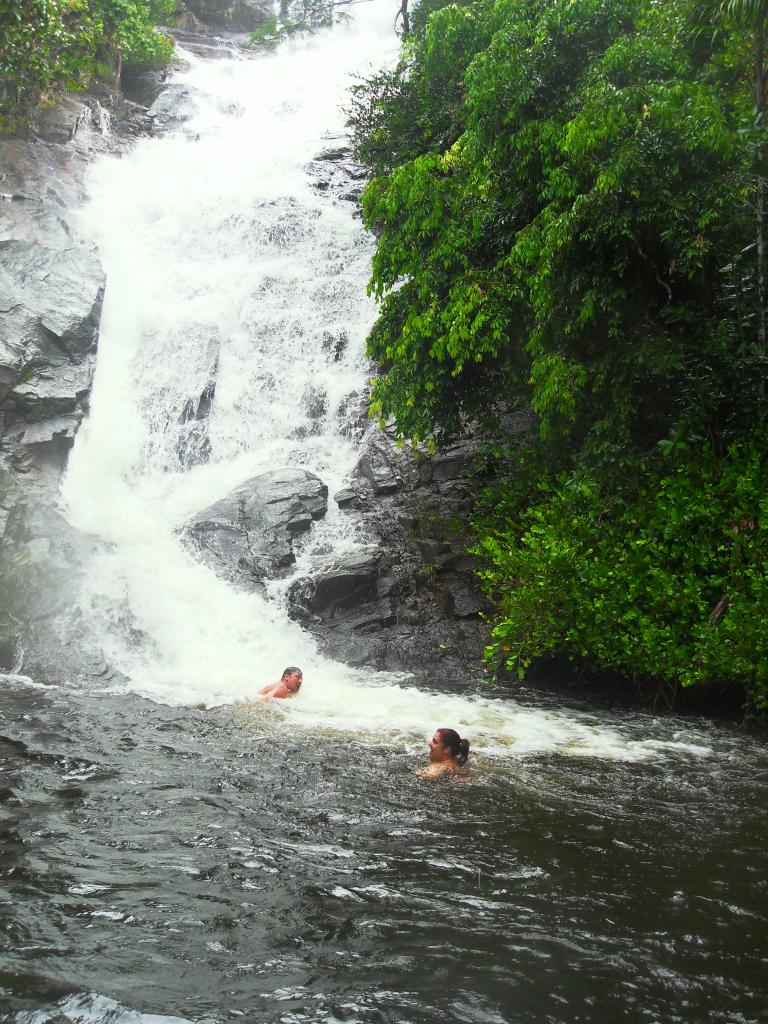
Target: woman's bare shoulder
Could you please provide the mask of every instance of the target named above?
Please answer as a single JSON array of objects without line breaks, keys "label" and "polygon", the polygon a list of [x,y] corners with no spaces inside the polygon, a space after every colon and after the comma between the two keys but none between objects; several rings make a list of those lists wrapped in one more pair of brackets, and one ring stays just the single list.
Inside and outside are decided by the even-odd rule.
[{"label": "woman's bare shoulder", "polygon": [[459,769],[459,766],[455,766],[449,763],[435,763],[418,769],[416,772],[417,777],[424,778],[438,778],[447,774],[452,774]]}]

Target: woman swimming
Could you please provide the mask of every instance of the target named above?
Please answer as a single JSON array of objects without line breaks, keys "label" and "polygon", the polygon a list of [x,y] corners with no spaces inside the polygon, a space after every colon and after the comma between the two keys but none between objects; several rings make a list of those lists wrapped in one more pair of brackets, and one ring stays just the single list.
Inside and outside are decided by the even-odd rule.
[{"label": "woman swimming", "polygon": [[453,772],[464,766],[469,754],[469,743],[466,739],[462,739],[455,730],[448,728],[438,728],[429,742],[429,755],[430,765],[418,770],[417,774],[422,777],[438,777],[446,773]]}]

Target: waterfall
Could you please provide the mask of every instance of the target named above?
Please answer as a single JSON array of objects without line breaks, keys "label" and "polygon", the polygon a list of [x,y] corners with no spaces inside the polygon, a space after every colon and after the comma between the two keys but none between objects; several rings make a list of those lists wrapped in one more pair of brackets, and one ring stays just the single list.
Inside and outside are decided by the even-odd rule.
[{"label": "waterfall", "polygon": [[[124,675],[130,690],[163,703],[210,705],[251,701],[259,686],[277,678],[286,664],[301,664],[306,681],[299,699],[251,712],[282,716],[293,725],[404,737],[427,737],[437,725],[452,725],[472,736],[475,747],[494,754],[556,748],[619,757],[649,757],[650,748],[581,716],[521,708],[506,700],[445,695],[430,689],[429,665],[418,687],[381,673],[363,673],[320,657],[312,638],[289,619],[281,601],[236,590],[194,559],[179,541],[178,529],[192,516],[253,475],[282,466],[300,466],[320,475],[333,495],[356,462],[358,438],[348,428],[349,412],[366,385],[365,338],[376,312],[365,292],[373,246],[351,204],[317,190],[307,164],[344,133],[343,104],[353,76],[392,61],[397,50],[391,3],[359,4],[352,24],[293,41],[272,55],[211,61],[187,53],[172,80],[177,95],[184,97],[186,119],[165,134],[141,141],[128,156],[104,158],[91,173],[89,201],[82,215],[83,232],[97,244],[108,278],[90,415],[78,435],[63,486],[63,501],[70,523],[104,542],[84,576],[80,610],[104,651],[105,660]],[[323,544],[352,546],[359,541],[330,501],[328,521],[314,527]]]},{"label": "waterfall", "polygon": [[[363,345],[375,311],[365,291],[372,245],[352,205],[318,192],[306,165],[343,133],[343,103],[352,75],[391,59],[397,45],[388,4],[368,4],[352,26],[290,42],[276,56],[209,61],[184,53],[185,67],[173,76],[177,93],[186,97],[187,118],[177,130],[139,143],[129,157],[105,159],[92,174],[82,230],[97,243],[108,278],[91,412],[78,438],[63,489],[70,522],[109,543],[89,572],[83,599],[85,616],[98,622],[107,659],[129,677],[137,691],[161,700],[210,703],[245,698],[292,662],[316,663],[336,679],[345,672],[319,659],[312,641],[277,605],[230,588],[193,560],[180,546],[176,531],[190,517],[251,476],[273,468],[298,464],[320,475],[333,494],[355,462],[355,442],[348,428],[349,404],[359,400],[368,374]],[[203,421],[194,415],[202,400],[211,406]]]}]

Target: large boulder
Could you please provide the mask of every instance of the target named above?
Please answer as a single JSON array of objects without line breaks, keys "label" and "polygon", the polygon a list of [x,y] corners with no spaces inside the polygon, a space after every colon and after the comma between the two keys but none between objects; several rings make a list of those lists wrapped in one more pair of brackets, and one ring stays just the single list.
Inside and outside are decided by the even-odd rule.
[{"label": "large boulder", "polygon": [[273,577],[294,562],[293,539],[296,534],[309,530],[313,521],[323,518],[326,513],[328,489],[319,477],[303,469],[287,468],[268,472],[250,479],[222,499],[200,513],[183,528],[184,540],[217,574],[240,587],[252,588],[268,577]]}]

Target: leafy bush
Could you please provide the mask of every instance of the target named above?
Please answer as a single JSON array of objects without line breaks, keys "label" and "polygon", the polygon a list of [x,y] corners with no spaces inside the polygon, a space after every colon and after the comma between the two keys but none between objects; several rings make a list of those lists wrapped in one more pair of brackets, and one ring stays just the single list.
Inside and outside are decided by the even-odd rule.
[{"label": "leafy bush", "polygon": [[765,487],[768,457],[764,436],[756,436],[751,443],[734,444],[722,460],[706,448],[680,448],[617,484],[600,483],[596,475],[583,472],[551,482],[540,481],[535,490],[536,503],[479,519],[481,578],[497,603],[498,615],[489,654],[522,673],[536,656],[563,650],[630,675],[679,681],[684,686],[716,680],[741,680],[759,707],[768,707],[768,661],[765,657],[765,637],[768,632],[768,493]]}]

